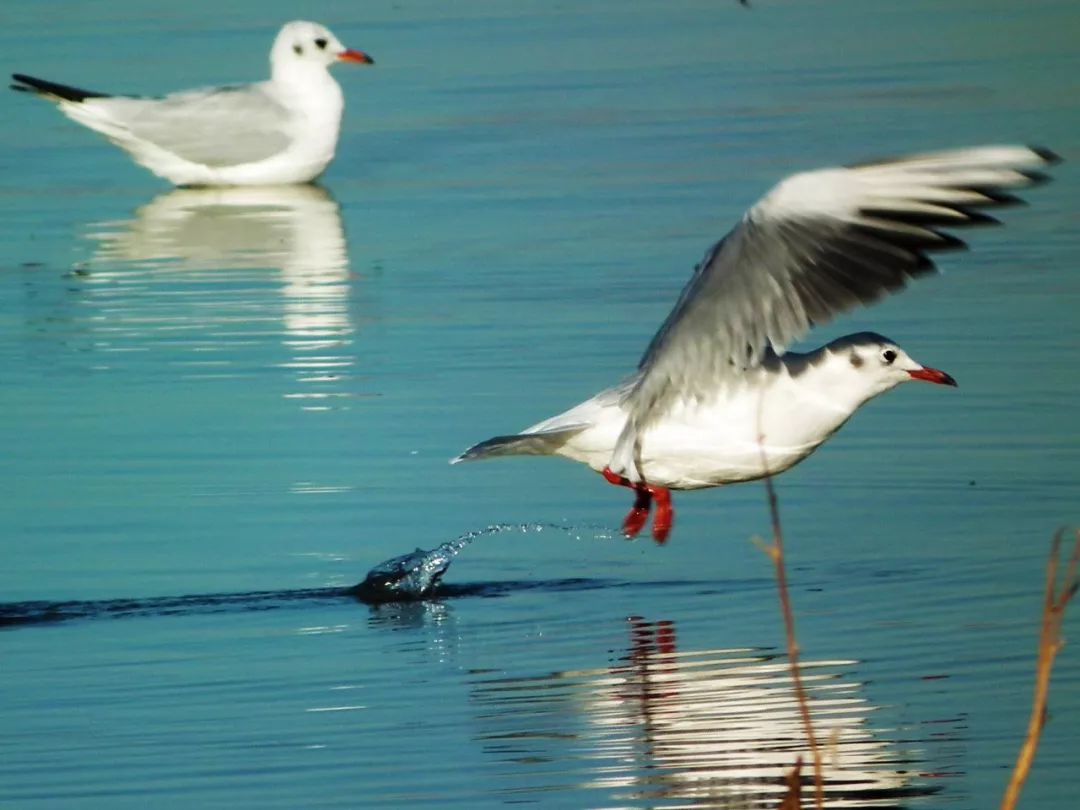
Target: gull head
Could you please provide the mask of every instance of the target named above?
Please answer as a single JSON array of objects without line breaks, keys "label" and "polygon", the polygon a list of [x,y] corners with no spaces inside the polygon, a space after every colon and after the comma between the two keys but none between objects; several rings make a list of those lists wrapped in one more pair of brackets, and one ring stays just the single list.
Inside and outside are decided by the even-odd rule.
[{"label": "gull head", "polygon": [[843,373],[851,379],[853,385],[863,388],[868,394],[867,398],[873,397],[902,383],[917,380],[956,387],[957,383],[948,373],[921,364],[912,358],[892,340],[876,333],[865,332],[846,336],[833,341],[827,347],[836,364],[845,369]]},{"label": "gull head", "polygon": [[324,25],[306,21],[293,21],[284,25],[275,39],[270,56],[273,75],[279,75],[282,71],[295,72],[314,67],[324,69],[340,61],[374,65],[374,60],[364,52],[347,48]]}]

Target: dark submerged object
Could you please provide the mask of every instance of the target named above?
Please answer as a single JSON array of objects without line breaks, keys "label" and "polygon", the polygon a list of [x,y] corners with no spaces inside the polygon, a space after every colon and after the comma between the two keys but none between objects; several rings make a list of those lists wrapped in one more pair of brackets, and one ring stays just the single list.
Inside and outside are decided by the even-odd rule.
[{"label": "dark submerged object", "polygon": [[349,593],[361,601],[372,603],[421,600],[431,595],[445,573],[454,557],[471,541],[471,537],[463,537],[443,544],[429,551],[417,548],[414,552],[387,560],[373,567],[362,582],[349,589]]},{"label": "dark submerged object", "polygon": [[0,603],[0,628],[92,618],[117,618],[137,616],[205,614],[277,609],[299,603],[329,603],[350,597],[367,604],[419,601],[444,595],[466,595],[476,592],[486,592],[484,588],[463,586],[456,589],[440,587],[442,578],[454,557],[473,540],[473,534],[440,545],[429,551],[421,549],[380,563],[370,570],[363,581],[349,588],[334,587],[299,590],[217,594],[199,594],[171,597],[110,599],[106,600],[32,601],[17,603]]},{"label": "dark submerged object", "polygon": [[570,578],[547,581],[509,581],[447,585],[441,581],[454,557],[476,538],[508,531],[537,532],[547,530],[577,531],[566,527],[547,524],[496,524],[464,535],[429,550],[422,549],[384,561],[370,570],[363,581],[351,587],[326,587],[306,589],[92,600],[0,602],[0,628],[53,623],[83,619],[126,618],[138,616],[199,615],[274,610],[303,605],[332,604],[347,598],[371,605],[473,596],[484,597],[502,596],[515,591],[538,588],[556,591],[600,588],[627,584],[617,581],[587,578]]}]

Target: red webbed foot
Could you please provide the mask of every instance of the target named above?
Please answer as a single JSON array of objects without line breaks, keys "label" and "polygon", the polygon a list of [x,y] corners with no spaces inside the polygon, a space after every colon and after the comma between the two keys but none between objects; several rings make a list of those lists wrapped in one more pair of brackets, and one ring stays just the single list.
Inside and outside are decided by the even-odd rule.
[{"label": "red webbed foot", "polygon": [[657,543],[662,544],[666,542],[672,529],[674,513],[669,489],[661,487],[649,487],[649,491],[656,501],[656,511],[653,522],[652,531],[652,536]]},{"label": "red webbed foot", "polygon": [[649,516],[652,497],[646,489],[635,489],[635,503],[624,519],[622,530],[625,537],[635,537],[643,527]]},{"label": "red webbed foot", "polygon": [[656,542],[662,544],[668,539],[673,523],[673,511],[669,489],[643,483],[633,482],[605,467],[602,471],[602,475],[611,484],[632,489],[635,494],[635,503],[623,521],[623,534],[627,537],[634,537],[640,532],[648,518],[652,502],[655,497],[657,509],[653,520],[652,535]]},{"label": "red webbed foot", "polygon": [[635,491],[635,503],[624,519],[622,530],[625,537],[634,537],[639,533],[648,519],[651,505],[652,497],[648,490],[641,485],[637,484],[605,467],[602,471],[604,478],[613,485],[626,487]]}]

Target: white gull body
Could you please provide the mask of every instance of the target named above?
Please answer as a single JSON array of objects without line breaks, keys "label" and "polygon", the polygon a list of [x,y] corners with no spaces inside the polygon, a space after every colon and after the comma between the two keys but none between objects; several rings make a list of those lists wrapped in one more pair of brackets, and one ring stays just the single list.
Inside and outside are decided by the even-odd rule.
[{"label": "white gull body", "polygon": [[1058,159],[1049,150],[1020,146],[984,146],[796,174],[784,180],[748,211],[736,228],[708,251],[630,378],[563,413],[510,436],[498,436],[469,448],[452,462],[506,455],[560,455],[583,463],[638,494],[623,530],[632,535],[643,525],[652,496],[658,500],[653,536],[663,541],[672,525],[668,489],[693,489],[752,480],[785,471],[812,453],[869,400],[912,378],[955,386],[949,374],[919,364],[889,339],[873,333],[849,335],[807,354],[784,352],[785,347],[834,315],[903,288],[911,278],[935,270],[926,253],[964,245],[938,228],[996,222],[977,209],[1019,202],[1006,191],[1045,180],[1036,170]]},{"label": "white gull body", "polygon": [[[911,378],[911,371],[943,384],[955,384],[945,373],[919,365],[890,340],[872,332],[843,337],[809,354],[788,353],[780,357],[774,355],[740,379],[701,398],[690,396],[673,398],[662,417],[649,422],[640,434],[636,471],[642,481],[664,488],[688,490],[754,480],[790,469],[835,433],[863,403]],[[598,472],[610,467],[613,453],[631,413],[625,399],[639,379],[636,375],[626,382],[603,392],[564,413],[533,426],[513,437],[498,437],[495,446],[472,448],[456,460],[505,454],[554,454],[578,461]]]},{"label": "white gull body", "polygon": [[285,24],[277,36],[270,53],[271,79],[259,83],[190,90],[155,98],[108,95],[79,89],[15,73],[13,89],[32,92],[55,101],[63,114],[99,133],[129,153],[136,162],[177,185],[262,185],[308,183],[319,176],[335,156],[344,104],[341,88],[327,69],[338,61],[373,64],[365,53],[348,49],[325,27],[314,22],[296,21]]}]

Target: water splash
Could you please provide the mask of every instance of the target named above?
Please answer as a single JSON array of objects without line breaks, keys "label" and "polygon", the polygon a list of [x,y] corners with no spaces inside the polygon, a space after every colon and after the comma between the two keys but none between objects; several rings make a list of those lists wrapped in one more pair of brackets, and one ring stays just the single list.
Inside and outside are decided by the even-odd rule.
[{"label": "water splash", "polygon": [[[492,525],[465,533],[430,550],[417,548],[414,552],[389,559],[373,567],[362,582],[350,589],[350,593],[365,602],[380,602],[421,600],[433,595],[454,558],[477,538],[506,532],[537,533],[548,531],[563,531],[581,540],[580,527],[535,523],[508,524]],[[610,530],[602,529],[608,539],[612,536]]]},{"label": "water splash", "polygon": [[0,604],[0,627],[49,623],[77,619],[165,615],[183,615],[279,609],[290,605],[325,604],[350,597],[369,604],[379,604],[470,596],[499,596],[519,590],[540,588],[558,591],[617,586],[627,584],[611,580],[580,577],[546,581],[506,581],[447,586],[441,581],[455,556],[477,538],[512,532],[523,533],[562,532],[578,540],[608,540],[622,537],[609,527],[571,526],[547,523],[492,524],[469,532],[429,550],[422,549],[384,561],[371,569],[363,581],[351,587],[327,587],[310,589],[96,600],[34,601]]},{"label": "water splash", "polygon": [[471,543],[473,538],[464,536],[455,540],[444,543],[431,550],[417,549],[411,553],[392,558],[377,565],[370,570],[364,580],[351,590],[356,597],[367,602],[396,601],[426,598],[441,580],[454,557],[465,547]]},{"label": "water splash", "polygon": [[567,525],[552,523],[502,523],[492,525],[465,533],[459,539],[466,539],[470,541],[478,537],[510,532],[516,532],[524,534],[548,532],[561,532],[576,540],[628,540],[620,532],[608,526],[592,525]]}]

